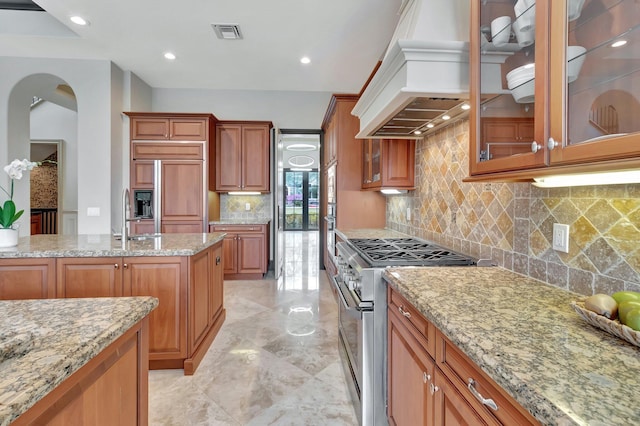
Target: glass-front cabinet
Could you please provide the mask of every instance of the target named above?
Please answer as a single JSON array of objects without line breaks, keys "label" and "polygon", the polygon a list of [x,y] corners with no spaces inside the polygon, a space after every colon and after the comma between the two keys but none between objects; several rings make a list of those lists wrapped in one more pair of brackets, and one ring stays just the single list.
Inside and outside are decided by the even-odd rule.
[{"label": "glass-front cabinet", "polygon": [[471,102],[475,109],[471,115],[470,170],[472,176],[485,176],[507,180],[522,179],[552,173],[640,167],[640,3],[636,0],[473,0],[472,7],[470,66],[471,72]]}]

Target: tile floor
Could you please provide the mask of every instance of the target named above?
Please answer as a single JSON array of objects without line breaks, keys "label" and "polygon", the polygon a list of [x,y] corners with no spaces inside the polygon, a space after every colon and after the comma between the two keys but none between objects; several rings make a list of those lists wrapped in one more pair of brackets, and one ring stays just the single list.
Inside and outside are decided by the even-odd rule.
[{"label": "tile floor", "polygon": [[358,425],[339,361],[337,341],[337,306],[329,287],[325,271],[318,268],[318,231],[313,232],[285,232],[284,276],[277,281],[272,277],[257,281],[225,281],[225,306],[228,314],[225,322],[195,374],[191,376],[184,376],[182,370],[165,370],[151,371],[149,381],[149,425]]}]

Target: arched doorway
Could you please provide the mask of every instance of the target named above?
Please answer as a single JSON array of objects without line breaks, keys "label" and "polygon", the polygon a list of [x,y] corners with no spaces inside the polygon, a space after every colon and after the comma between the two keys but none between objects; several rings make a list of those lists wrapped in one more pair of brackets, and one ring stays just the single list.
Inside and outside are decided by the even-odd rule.
[{"label": "arched doorway", "polygon": [[[40,161],[44,159],[31,149],[34,144],[53,144],[55,153],[49,153],[48,157],[55,158],[58,164],[56,174],[46,173],[44,169],[31,174],[30,179],[24,179],[15,182],[14,200],[18,209],[24,209],[25,213],[20,220],[20,236],[31,234],[31,207],[35,197],[35,206],[40,213],[47,211],[46,217],[40,218],[46,220],[46,233],[75,234],[77,229],[77,104],[74,90],[62,79],[52,74],[33,74],[22,79],[13,88],[9,97],[8,112],[9,116],[7,154],[8,161],[18,158],[27,158],[33,161]],[[38,193],[48,199],[51,192],[43,186],[55,185],[60,196],[53,200],[38,201]],[[30,180],[44,174],[52,182],[42,181],[42,175],[32,189]]]}]

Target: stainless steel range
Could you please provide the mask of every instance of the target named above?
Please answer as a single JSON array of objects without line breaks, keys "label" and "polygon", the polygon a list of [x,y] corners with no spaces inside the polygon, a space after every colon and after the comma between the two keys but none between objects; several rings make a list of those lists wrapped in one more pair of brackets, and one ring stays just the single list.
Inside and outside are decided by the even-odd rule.
[{"label": "stainless steel range", "polygon": [[386,372],[387,354],[387,298],[386,287],[381,276],[383,269],[390,266],[474,266],[478,263],[476,259],[455,252],[417,238],[390,238],[388,239],[350,239],[336,244],[337,250],[338,273],[333,279],[333,284],[337,289],[340,300],[339,319],[339,337],[342,362],[358,417],[361,425],[387,425],[386,404],[387,376]]}]

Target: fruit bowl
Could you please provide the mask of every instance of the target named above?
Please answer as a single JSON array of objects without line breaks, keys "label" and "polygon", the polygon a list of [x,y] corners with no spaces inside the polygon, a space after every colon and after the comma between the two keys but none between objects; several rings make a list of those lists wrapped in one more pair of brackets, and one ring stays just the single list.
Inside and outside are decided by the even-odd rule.
[{"label": "fruit bowl", "polygon": [[640,332],[636,331],[629,327],[620,323],[618,320],[610,320],[604,316],[596,314],[595,312],[585,309],[584,302],[579,302],[573,301],[571,304],[576,312],[588,323],[595,327],[614,335],[636,346],[640,347]]}]

